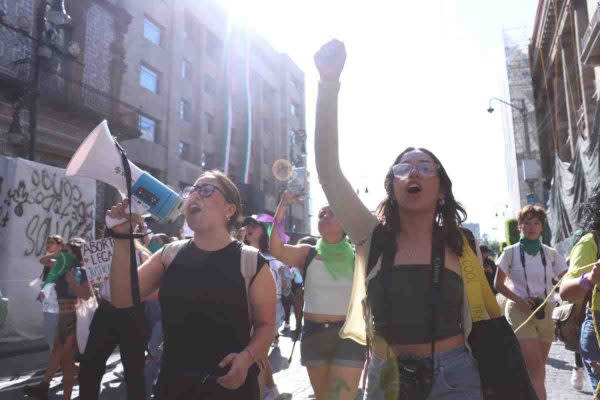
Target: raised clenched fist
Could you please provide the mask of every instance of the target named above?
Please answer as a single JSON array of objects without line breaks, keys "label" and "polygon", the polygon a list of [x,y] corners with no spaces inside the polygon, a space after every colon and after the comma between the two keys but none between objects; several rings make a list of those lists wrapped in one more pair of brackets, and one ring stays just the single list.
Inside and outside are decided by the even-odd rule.
[{"label": "raised clenched fist", "polygon": [[316,53],[314,57],[315,63],[319,72],[321,81],[338,81],[345,64],[346,58],[346,53],[344,43],[336,39],[333,39],[322,46]]}]

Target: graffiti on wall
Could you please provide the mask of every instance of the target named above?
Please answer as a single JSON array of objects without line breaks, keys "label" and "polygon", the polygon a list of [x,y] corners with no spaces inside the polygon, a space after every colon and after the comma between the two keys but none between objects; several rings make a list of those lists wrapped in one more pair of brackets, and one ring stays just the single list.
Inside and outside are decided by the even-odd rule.
[{"label": "graffiti on wall", "polygon": [[29,168],[25,176],[16,177],[14,187],[10,188],[5,187],[4,178],[0,175],[0,199],[4,199],[0,205],[0,229],[7,226],[14,219],[20,220],[18,225],[23,226],[23,232],[25,244],[24,256],[39,256],[45,251],[45,242],[48,235],[53,234],[58,234],[67,239],[78,236],[88,240],[93,240],[93,221],[94,203],[93,199],[85,199],[82,190],[79,185],[57,172],[53,172],[41,166]]}]

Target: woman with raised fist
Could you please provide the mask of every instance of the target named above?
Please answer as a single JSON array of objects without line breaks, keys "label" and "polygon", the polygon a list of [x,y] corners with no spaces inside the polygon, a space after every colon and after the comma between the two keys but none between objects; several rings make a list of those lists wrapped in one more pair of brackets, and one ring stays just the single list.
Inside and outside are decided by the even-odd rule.
[{"label": "woman with raised fist", "polygon": [[338,152],[338,103],[339,79],[346,60],[345,46],[335,39],[324,45],[314,56],[320,76],[316,121],[315,153],[319,179],[332,210],[356,247],[356,260],[352,296],[345,324],[340,335],[368,345],[371,354],[365,399],[482,399],[480,378],[467,342],[472,323],[460,261],[464,252],[474,256],[459,227],[467,215],[452,193],[452,183],[439,159],[427,149],[407,148],[398,155],[389,169],[384,182],[386,196],[374,216],[362,203],[341,171]]}]

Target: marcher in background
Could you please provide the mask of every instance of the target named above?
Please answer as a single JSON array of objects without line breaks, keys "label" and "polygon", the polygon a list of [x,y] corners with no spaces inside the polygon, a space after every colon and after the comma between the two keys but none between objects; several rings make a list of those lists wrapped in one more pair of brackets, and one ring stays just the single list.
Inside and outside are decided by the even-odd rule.
[{"label": "marcher in background", "polygon": [[282,296],[281,300],[284,311],[284,330],[286,331],[290,330],[290,324],[291,310],[294,300],[292,290],[292,286],[294,277],[294,273],[292,267],[285,265],[280,271],[282,282]]},{"label": "marcher in background", "polygon": [[[282,271],[285,267],[282,262],[272,256],[268,248],[269,239],[267,227],[258,221],[255,217],[249,216],[244,219],[241,233],[243,242],[259,250],[261,254],[268,262],[270,270],[275,282],[275,308],[276,306],[273,347],[278,347],[279,341],[279,328],[283,322],[284,310],[282,302]],[[259,382],[261,386],[262,396],[263,400],[274,400],[278,398],[280,393],[277,386],[274,381],[272,366],[267,358],[261,364],[262,368],[259,377]]]},{"label": "marcher in background", "polygon": [[[80,380],[80,399],[85,400],[97,400],[99,395],[101,382],[106,370],[106,362],[118,345],[123,366],[128,399],[140,400],[145,399],[145,360],[144,356],[147,338],[143,313],[128,309],[120,309],[115,306],[112,300],[110,279],[107,279],[97,285],[96,294],[98,302],[98,307],[91,321],[88,340],[84,353],[81,357],[79,380]],[[140,241],[136,239],[135,244],[138,263],[143,263],[151,254]]]},{"label": "marcher in background", "polygon": [[494,295],[498,293],[494,286],[494,281],[497,267],[494,261],[490,257],[490,250],[488,246],[484,245],[480,245],[480,250],[482,257],[482,263],[486,277],[491,288],[494,294]]},{"label": "marcher in background", "polygon": [[[259,400],[257,361],[265,358],[274,333],[275,297],[274,283],[265,259],[232,238],[231,232],[241,211],[241,201],[239,191],[233,182],[219,171],[208,171],[203,173],[195,183],[183,191],[185,219],[194,233],[193,239],[172,243],[153,255],[138,269],[140,297],[144,298],[159,290],[165,340],[158,386],[159,399],[166,400]],[[128,239],[116,239],[110,277],[112,300],[117,309],[132,308]],[[126,214],[128,203],[127,199],[111,208],[107,216],[130,221],[114,227],[113,231],[120,235],[127,235],[132,223],[136,229],[140,217]],[[131,400],[136,400],[141,397],[127,396]]]},{"label": "marcher in background", "polygon": [[[52,350],[58,322],[59,309],[55,287],[54,285],[50,285],[46,288],[43,300],[39,299],[42,303],[44,333],[51,352]],[[51,235],[47,237],[45,254],[39,260],[43,267],[40,277],[42,284],[46,280],[52,266],[58,255],[62,250],[64,243],[64,239],[59,235]]]},{"label": "marcher in background", "polygon": [[562,299],[573,303],[585,302],[585,318],[581,326],[580,343],[580,354],[593,391],[597,389],[600,379],[600,351],[594,325],[600,321],[600,312],[596,309],[592,312],[592,302],[588,299],[593,299],[597,308],[600,301],[596,292],[592,295],[594,286],[600,283],[600,250],[598,244],[598,238],[600,234],[600,188],[597,188],[583,206],[583,213],[582,226],[585,233],[572,249],[569,256],[570,262],[568,274],[564,278],[560,288],[560,295]]},{"label": "marcher in background", "polygon": [[[295,270],[294,275],[294,279],[292,285],[294,300],[293,302],[296,325],[294,334],[297,336],[301,333],[303,316],[304,302],[304,281],[301,267],[294,267]],[[307,236],[300,239],[297,244],[299,245],[303,244],[316,247],[317,239],[311,236]]]},{"label": "marcher in background", "polygon": [[345,321],[351,294],[354,265],[354,253],[351,245],[347,240],[342,226],[330,207],[323,207],[318,214],[319,221],[318,228],[322,237],[314,247],[304,244],[299,244],[294,246],[285,244],[280,237],[283,233],[283,222],[287,209],[295,200],[295,196],[287,190],[283,194],[277,210],[270,240],[270,250],[273,255],[287,264],[297,266],[304,274],[304,324],[302,329],[301,350],[301,362],[307,369],[312,386],[317,399],[355,399],[359,381],[364,365],[366,353],[366,348],[349,339],[340,339],[339,332]]},{"label": "marcher in background", "polygon": [[[541,237],[547,217],[544,209],[540,206],[528,205],[520,210],[517,218],[521,235],[519,243],[506,247],[497,261],[498,267],[495,280],[495,288],[507,298],[506,317],[511,327],[515,330],[526,321],[533,311],[539,307],[552,289],[552,279],[555,275],[559,279],[565,274],[567,267],[564,257],[554,249],[541,243]],[[551,345],[555,337],[555,325],[552,319],[552,312],[555,306],[555,301],[549,301],[542,310],[516,333],[529,373],[533,385],[540,400],[546,400],[545,378],[546,374],[546,364]]]},{"label": "marcher in background", "polygon": [[55,339],[48,366],[41,383],[35,386],[26,386],[24,392],[28,397],[39,400],[48,400],[49,385],[54,375],[61,368],[63,375],[62,383],[63,387],[63,400],[70,400],[76,376],[75,357],[77,352],[76,331],[76,321],[75,306],[78,298],[88,299],[91,295],[87,281],[87,275],[82,266],[82,247],[85,242],[79,238],[72,238],[64,247],[63,252],[68,252],[70,257],[76,261],[73,265],[69,265],[68,269],[56,277],[54,281],[59,307],[59,317]]}]

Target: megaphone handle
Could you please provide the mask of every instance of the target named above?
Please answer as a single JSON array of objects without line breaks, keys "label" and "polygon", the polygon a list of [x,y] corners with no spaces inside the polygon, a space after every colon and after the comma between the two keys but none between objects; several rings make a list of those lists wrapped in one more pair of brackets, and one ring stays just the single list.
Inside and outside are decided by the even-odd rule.
[{"label": "megaphone handle", "polygon": [[112,218],[108,216],[105,216],[105,220],[107,228],[111,229],[116,226],[126,222],[127,220],[126,218],[118,219]]}]

